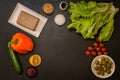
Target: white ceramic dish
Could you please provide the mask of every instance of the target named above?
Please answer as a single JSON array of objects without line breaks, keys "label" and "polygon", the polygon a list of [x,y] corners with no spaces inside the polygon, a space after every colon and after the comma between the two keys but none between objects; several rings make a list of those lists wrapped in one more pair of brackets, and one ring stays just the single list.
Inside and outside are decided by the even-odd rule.
[{"label": "white ceramic dish", "polygon": [[66,10],[68,7],[68,3],[66,1],[62,1],[61,3],[60,1],[59,8],[62,10]]},{"label": "white ceramic dish", "polygon": [[[114,74],[115,68],[115,63],[112,58],[106,55],[100,55],[96,57],[95,57],[92,62],[91,64],[91,68],[94,75],[99,78],[107,78],[111,76],[112,76],[113,72]],[[106,73],[105,75],[98,75],[96,71],[94,69],[95,65],[96,67],[95,61],[98,60],[100,61],[101,57],[104,57],[109,58],[110,62],[111,60],[113,64],[112,63],[111,73],[109,74]]]},{"label": "white ceramic dish", "polygon": [[[22,30],[23,30],[28,33],[36,37],[39,37],[40,34],[48,19],[45,17],[30,9],[23,5],[19,3],[18,2],[13,12],[8,21],[9,23],[21,29]],[[37,25],[34,31],[24,27],[18,24],[17,25],[17,20],[19,15],[21,11],[27,12],[28,13],[36,17],[40,20]]]}]

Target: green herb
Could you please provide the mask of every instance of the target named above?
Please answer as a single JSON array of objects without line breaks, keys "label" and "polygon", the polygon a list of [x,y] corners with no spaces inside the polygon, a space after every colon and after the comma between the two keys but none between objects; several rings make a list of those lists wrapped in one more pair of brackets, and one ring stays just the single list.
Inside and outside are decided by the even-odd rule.
[{"label": "green herb", "polygon": [[67,26],[68,29],[74,28],[75,29],[77,33],[81,33],[84,39],[91,38],[89,39],[94,39],[95,35],[99,33],[99,34],[98,38],[102,41],[109,41],[109,40],[111,37],[114,30],[114,17],[116,13],[117,13],[119,9],[114,7],[112,2],[110,3],[97,3],[94,1],[84,2],[86,1],[81,1],[76,3],[70,2],[69,5],[70,6],[68,10],[70,15],[70,20],[71,18],[72,23]]}]

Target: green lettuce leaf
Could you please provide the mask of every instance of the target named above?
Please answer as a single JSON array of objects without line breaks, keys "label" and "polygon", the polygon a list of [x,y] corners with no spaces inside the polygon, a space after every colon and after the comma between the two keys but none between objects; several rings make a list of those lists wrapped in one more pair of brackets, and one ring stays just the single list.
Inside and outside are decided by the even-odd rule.
[{"label": "green lettuce leaf", "polygon": [[71,18],[72,23],[71,23],[66,27],[69,29],[73,28],[77,31],[75,32],[78,33],[82,34],[82,35],[84,39],[91,38],[89,39],[94,39],[94,38],[98,33],[100,30],[100,33],[98,37],[101,41],[109,41],[110,37],[111,37],[113,32],[114,32],[114,17],[116,13],[117,13],[119,9],[114,7],[112,2],[110,3],[97,3],[94,1],[84,2],[86,1],[81,1],[76,3],[70,2],[69,5],[70,6],[68,10],[70,15],[70,20]]}]

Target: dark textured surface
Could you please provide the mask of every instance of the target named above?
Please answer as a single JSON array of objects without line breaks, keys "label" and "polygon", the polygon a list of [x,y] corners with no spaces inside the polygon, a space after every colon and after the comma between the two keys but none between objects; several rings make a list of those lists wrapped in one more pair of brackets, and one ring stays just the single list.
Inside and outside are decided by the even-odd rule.
[{"label": "dark textured surface", "polygon": [[[59,10],[58,5],[62,0],[1,0],[0,3],[0,52],[0,80],[101,80],[93,75],[93,74],[90,67],[93,57],[88,57],[85,55],[85,51],[87,47],[87,46],[92,44],[93,40],[85,40],[79,35],[72,31],[67,30],[66,27],[70,22],[69,16],[67,11],[63,11]],[[8,23],[8,20],[15,7],[15,5],[19,2],[48,18],[49,19],[42,32],[39,38],[35,38],[35,37],[19,29]],[[17,75],[13,68],[8,52],[7,45],[8,41],[10,41],[12,35],[17,32],[22,32],[26,34],[32,38],[35,43],[35,49],[30,53],[26,55],[21,55],[17,54],[22,65],[23,69],[23,73],[21,77]],[[111,56],[114,60],[116,64],[116,69],[114,74],[109,78],[104,80],[120,80],[120,55],[119,51],[120,39],[120,11],[116,14],[115,19],[115,30],[113,35],[110,41],[105,43],[107,48],[110,53],[109,56]],[[28,60],[30,56],[31,55],[35,53],[39,53],[41,55],[42,59],[42,65],[37,68],[38,70],[38,76],[35,78],[31,78],[27,77],[25,73],[26,69],[30,66]],[[55,12],[51,15],[45,15],[42,10],[42,6],[44,2],[49,2],[53,3],[55,7]],[[60,13],[64,14],[67,20],[65,25],[61,27],[57,26],[54,22],[54,16],[59,13]],[[120,8],[120,0],[97,0],[97,2],[113,2],[115,6],[116,7]],[[75,0],[71,0],[77,2]],[[66,0],[69,1],[71,1],[70,0]]]}]

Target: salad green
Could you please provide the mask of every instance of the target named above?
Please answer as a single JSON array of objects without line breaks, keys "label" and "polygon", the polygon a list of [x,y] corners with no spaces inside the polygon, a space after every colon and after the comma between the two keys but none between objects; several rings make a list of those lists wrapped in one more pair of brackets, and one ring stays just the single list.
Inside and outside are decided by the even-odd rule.
[{"label": "salad green", "polygon": [[71,2],[69,3],[69,7],[68,12],[69,10],[70,18],[72,23],[71,23],[66,27],[69,29],[73,28],[74,29],[76,30],[76,33],[81,33],[84,39],[89,39],[87,38],[94,39],[96,34],[99,34],[98,37],[101,41],[109,41],[109,40],[111,37],[114,30],[114,17],[116,13],[117,13],[119,9],[114,7],[113,3],[112,2],[110,3],[97,3],[94,1],[84,2],[86,1],[82,1],[75,3]]}]

